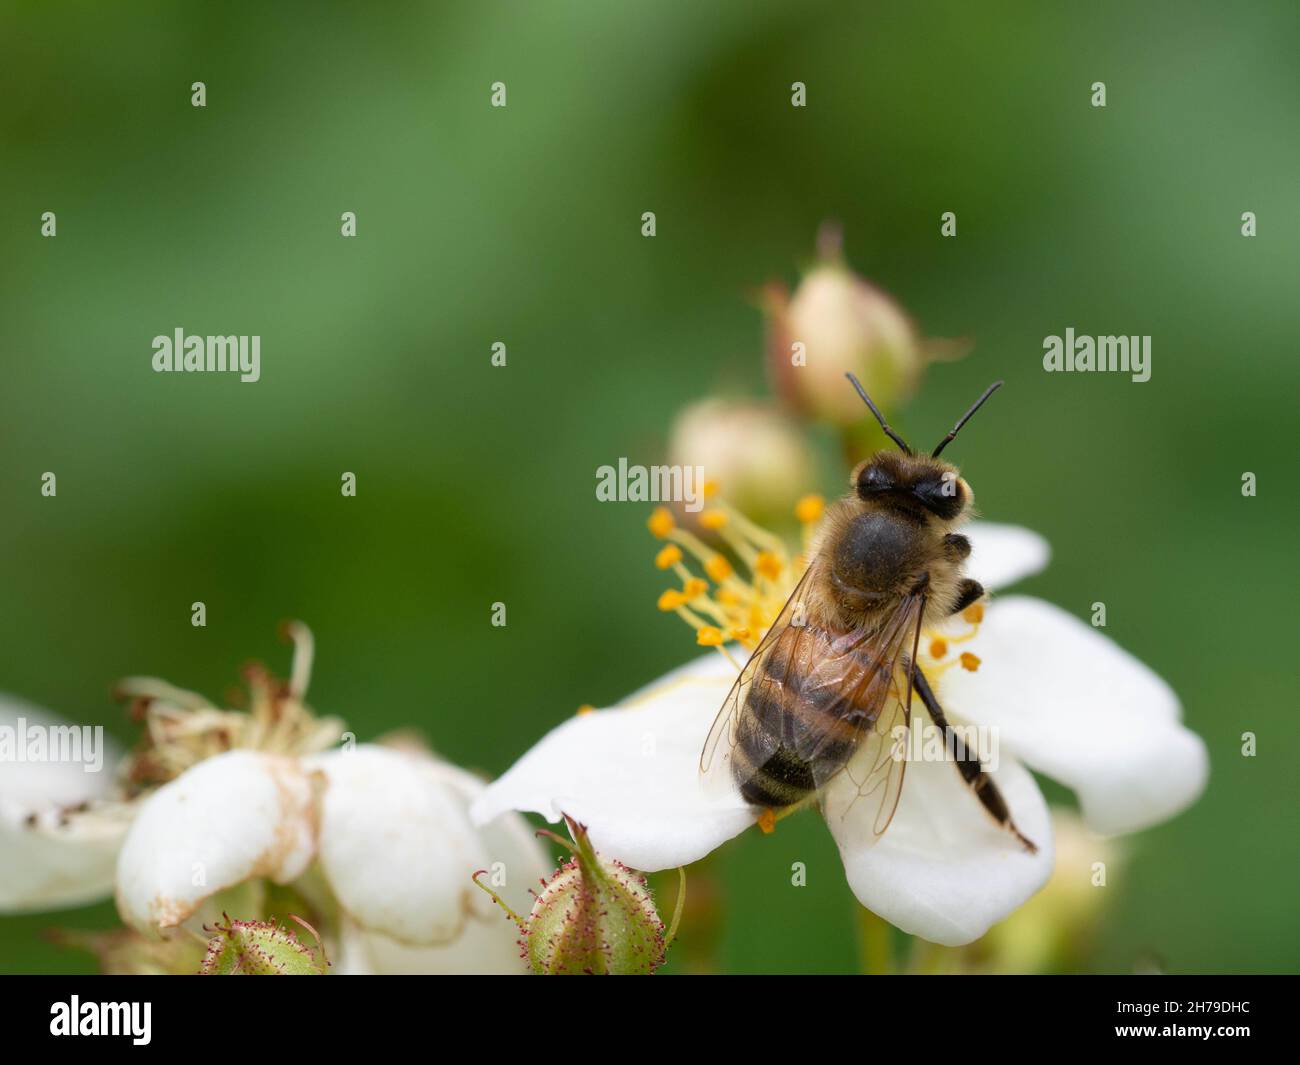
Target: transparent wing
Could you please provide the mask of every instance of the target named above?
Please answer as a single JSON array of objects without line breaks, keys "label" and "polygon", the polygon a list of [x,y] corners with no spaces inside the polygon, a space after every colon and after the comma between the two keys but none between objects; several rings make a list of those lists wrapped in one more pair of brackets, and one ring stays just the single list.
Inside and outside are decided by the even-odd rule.
[{"label": "transparent wing", "polygon": [[810,764],[819,792],[842,774],[855,792],[843,812],[856,807],[855,817],[864,817],[872,823],[873,839],[883,834],[892,819],[900,797],[906,766],[906,731],[910,724],[911,680],[910,665],[914,660],[925,603],[924,595],[905,596],[894,615],[877,632],[849,634],[837,641],[845,645],[841,653],[827,658],[812,675],[832,687],[818,721],[839,721],[839,726],[808,730],[809,745],[800,751]]},{"label": "transparent wing", "polygon": [[760,666],[770,650],[787,631],[794,630],[796,642],[804,627],[801,623],[806,615],[804,593],[816,568],[822,564],[820,559],[814,559],[798,583],[781,611],[753,652],[726,697],[710,729],[701,754],[700,769],[705,775],[722,777],[725,768],[729,765],[736,742],[739,717],[750,690],[760,673]]},{"label": "transparent wing", "polygon": [[746,763],[761,767],[780,747],[808,764],[818,792],[846,769],[857,793],[851,804],[866,802],[875,808],[870,814],[877,837],[887,827],[899,800],[905,768],[899,741],[910,722],[910,662],[914,660],[925,599],[923,594],[905,596],[884,623],[869,630],[834,632],[808,624],[797,624],[810,569],[739,675],[714,722],[700,759],[703,772],[721,777],[720,767],[730,767],[743,711],[749,705]]}]

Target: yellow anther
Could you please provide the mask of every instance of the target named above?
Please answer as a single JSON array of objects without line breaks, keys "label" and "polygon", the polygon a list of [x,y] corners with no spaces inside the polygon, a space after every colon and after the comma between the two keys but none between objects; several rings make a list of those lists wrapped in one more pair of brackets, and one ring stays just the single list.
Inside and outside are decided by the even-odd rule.
[{"label": "yellow anther", "polygon": [[805,524],[810,524],[820,520],[824,512],[825,502],[821,495],[811,494],[805,496],[798,501],[795,508],[795,514],[799,521]]},{"label": "yellow anther", "polygon": [[772,552],[763,551],[758,553],[754,564],[756,572],[770,580],[776,580],[782,571],[783,565],[779,556]]},{"label": "yellow anther", "polygon": [[655,562],[656,567],[661,570],[667,570],[682,561],[683,555],[681,550],[676,544],[670,544],[663,547],[656,555]]},{"label": "yellow anther", "polygon": [[705,625],[700,627],[697,631],[697,644],[704,646],[721,646],[723,643],[723,635],[720,629],[714,626]]},{"label": "yellow anther", "polygon": [[776,815],[774,809],[766,808],[756,821],[761,831],[765,834],[773,834],[776,824]]},{"label": "yellow anther", "polygon": [[716,509],[703,512],[699,518],[699,522],[702,527],[708,530],[715,531],[720,529],[727,524],[728,516],[725,511]]},{"label": "yellow anther", "polygon": [[691,578],[685,581],[682,591],[682,593],[686,600],[694,599],[707,593],[708,586],[706,581],[701,578]]},{"label": "yellow anther", "polygon": [[714,479],[707,479],[702,486],[702,491],[704,499],[711,499],[716,497],[720,490],[720,484],[718,480]]},{"label": "yellow anther", "polygon": [[710,579],[716,583],[720,583],[732,575],[733,570],[729,561],[723,555],[713,555],[705,565],[705,570]]},{"label": "yellow anther", "polygon": [[720,604],[724,606],[734,606],[739,604],[741,600],[739,594],[734,590],[730,588],[721,588],[716,592],[715,597]]},{"label": "yellow anther", "polygon": [[581,716],[595,712],[595,707],[589,704],[584,704],[577,709],[576,714],[577,716]]},{"label": "yellow anther", "polygon": [[730,631],[730,635],[734,639],[742,642],[748,640],[750,636],[750,632],[748,628],[742,627],[733,627]]},{"label": "yellow anther", "polygon": [[981,661],[979,657],[969,652],[963,652],[960,657],[961,666],[968,671],[973,672],[977,671],[981,663]]},{"label": "yellow anther", "polygon": [[654,510],[647,522],[647,526],[652,535],[661,539],[665,538],[674,529],[674,522],[671,512],[665,507],[660,506]]},{"label": "yellow anther", "polygon": [[659,597],[658,604],[659,610],[667,612],[677,610],[685,605],[686,599],[682,592],[672,589],[668,589]]},{"label": "yellow anther", "polygon": [[935,659],[942,659],[947,653],[948,648],[947,641],[942,638],[934,638],[930,645],[930,656]]},{"label": "yellow anther", "polygon": [[972,604],[963,610],[962,615],[964,620],[971,624],[978,624],[982,622],[984,614],[984,608],[982,603],[978,602]]}]

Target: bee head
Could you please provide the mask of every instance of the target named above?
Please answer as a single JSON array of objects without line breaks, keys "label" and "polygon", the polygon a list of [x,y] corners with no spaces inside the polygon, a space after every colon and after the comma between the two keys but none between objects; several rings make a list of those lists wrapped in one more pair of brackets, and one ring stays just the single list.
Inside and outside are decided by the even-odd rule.
[{"label": "bee head", "polygon": [[851,480],[856,494],[864,501],[881,501],[911,512],[927,512],[947,521],[957,518],[971,502],[971,490],[954,467],[938,459],[940,454],[981,406],[1004,382],[998,381],[990,385],[928,456],[914,454],[911,448],[887,423],[884,417],[852,373],[846,375],[879,423],[884,432],[899,448],[899,452],[881,451],[855,469]]},{"label": "bee head", "polygon": [[924,512],[944,520],[954,520],[971,504],[971,490],[954,466],[928,456],[905,455],[897,452],[881,451],[854,469],[851,483],[856,496],[863,501],[879,503],[914,513]]}]

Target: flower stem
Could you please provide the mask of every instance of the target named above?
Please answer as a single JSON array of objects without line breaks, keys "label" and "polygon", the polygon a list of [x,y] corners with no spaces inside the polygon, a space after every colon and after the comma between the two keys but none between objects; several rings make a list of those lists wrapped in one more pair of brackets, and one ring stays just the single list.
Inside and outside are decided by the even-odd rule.
[{"label": "flower stem", "polygon": [[678,866],[679,880],[678,890],[673,914],[665,942],[669,945],[676,939],[684,907],[686,888],[686,879],[685,868]]},{"label": "flower stem", "polygon": [[858,906],[858,915],[860,958],[860,972],[869,975],[884,975],[893,973],[890,938],[890,926],[885,920],[864,907]]}]

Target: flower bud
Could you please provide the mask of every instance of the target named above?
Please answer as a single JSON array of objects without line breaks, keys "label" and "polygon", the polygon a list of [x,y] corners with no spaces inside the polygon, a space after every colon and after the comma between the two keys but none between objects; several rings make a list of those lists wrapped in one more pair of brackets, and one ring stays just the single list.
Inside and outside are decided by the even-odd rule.
[{"label": "flower bud", "polygon": [[545,975],[651,975],[663,962],[672,933],[666,933],[644,876],[615,861],[602,858],[593,849],[585,827],[566,817],[573,840],[573,845],[550,833],[542,833],[571,848],[574,856],[544,883],[527,919],[511,912],[497,895],[475,878],[475,882],[492,894],[521,928],[523,953],[535,973]]},{"label": "flower bud", "polygon": [[762,524],[777,524],[786,519],[807,485],[816,481],[814,457],[808,443],[793,421],[768,403],[712,398],[693,404],[679,414],[672,428],[669,445],[670,463],[686,467],[702,466],[706,482],[716,485],[731,505]]},{"label": "flower bud", "polygon": [[321,975],[324,971],[312,950],[300,942],[294,932],[271,921],[248,921],[232,920],[223,914],[226,922],[206,931],[214,933],[199,971],[203,975]]},{"label": "flower bud", "polygon": [[937,354],[935,345],[925,341],[911,319],[892,298],[849,269],[840,255],[838,232],[824,228],[820,241],[820,258],[790,297],[780,287],[768,287],[766,305],[768,320],[768,360],[776,388],[791,407],[812,418],[843,426],[857,425],[864,417],[863,403],[845,380],[845,373],[854,373],[878,405],[885,411],[912,395],[926,363]]}]

